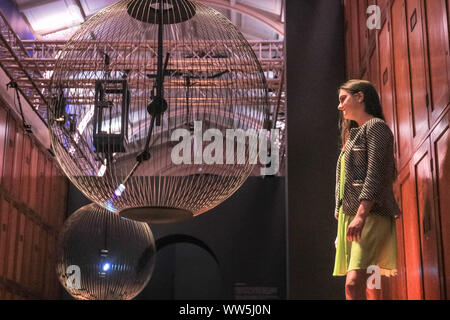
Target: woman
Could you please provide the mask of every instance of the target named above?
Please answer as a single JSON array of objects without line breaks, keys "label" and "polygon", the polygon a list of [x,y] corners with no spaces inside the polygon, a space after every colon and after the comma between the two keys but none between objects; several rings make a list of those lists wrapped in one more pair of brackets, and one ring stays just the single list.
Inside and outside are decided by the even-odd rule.
[{"label": "woman", "polygon": [[395,220],[400,214],[400,210],[395,200],[393,192],[393,183],[397,175],[393,150],[393,136],[391,130],[385,122],[379,97],[374,87],[370,82],[362,80],[351,80],[339,87],[339,104],[338,108],[341,112],[341,134],[342,150],[337,164],[336,179],[336,199],[335,216],[338,221],[338,232],[336,242],[336,255],[333,276],[346,276],[345,293],[347,299],[380,298],[381,289],[375,287],[375,291],[367,290],[370,296],[366,297],[366,283],[374,267],[379,270],[381,275],[387,276],[396,275],[397,251]]}]

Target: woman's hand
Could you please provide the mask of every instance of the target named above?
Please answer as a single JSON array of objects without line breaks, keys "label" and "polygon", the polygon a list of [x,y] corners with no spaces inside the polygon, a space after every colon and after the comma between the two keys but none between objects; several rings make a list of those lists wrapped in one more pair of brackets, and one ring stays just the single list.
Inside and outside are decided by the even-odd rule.
[{"label": "woman's hand", "polygon": [[361,237],[362,231],[365,224],[365,217],[358,215],[357,214],[350,224],[347,231],[347,235],[346,237],[348,241],[359,241]]},{"label": "woman's hand", "polygon": [[374,201],[364,200],[362,200],[357,213],[355,217],[349,225],[349,226],[347,230],[347,237],[346,237],[348,241],[359,241],[364,227],[366,218],[374,204]]}]

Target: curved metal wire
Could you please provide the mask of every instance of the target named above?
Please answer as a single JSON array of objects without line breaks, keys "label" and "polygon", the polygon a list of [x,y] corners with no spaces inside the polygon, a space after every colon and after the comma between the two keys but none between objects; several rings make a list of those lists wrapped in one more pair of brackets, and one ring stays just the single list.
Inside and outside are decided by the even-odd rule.
[{"label": "curved metal wire", "polygon": [[[257,144],[235,141],[235,154],[240,144],[245,148],[245,159],[243,163],[227,162],[224,149],[223,163],[194,163],[195,149],[192,149],[192,163],[174,164],[171,153],[178,141],[171,141],[172,133],[177,129],[187,129],[193,142],[195,124],[201,123],[200,135],[211,129],[217,129],[225,138],[229,129],[248,131],[262,129],[268,112],[267,84],[260,64],[251,47],[235,26],[220,13],[198,2],[186,0],[163,0],[163,39],[162,51],[165,63],[163,94],[168,106],[158,125],[154,125],[149,145],[150,158],[136,166],[136,158],[143,150],[150,129],[151,117],[147,108],[154,98],[158,67],[158,23],[150,23],[158,20],[159,0],[122,0],[98,13],[87,21],[67,43],[61,53],[55,67],[50,89],[55,97],[49,111],[49,124],[54,152],[65,173],[82,193],[96,203],[115,212],[130,208],[149,207],[174,208],[184,210],[195,216],[207,211],[225,200],[241,186],[255,166],[248,155],[257,151]],[[88,81],[105,86],[102,98],[102,121],[95,121],[96,103],[102,94],[90,87],[69,87],[74,80]],[[100,122],[103,134],[96,143],[96,127]],[[141,19],[135,19],[128,12],[138,8]],[[129,96],[117,94],[121,89],[129,91]],[[203,141],[199,150],[204,150],[210,142]],[[223,149],[227,145],[224,138]]]},{"label": "curved metal wire", "polygon": [[[155,241],[152,232],[147,224],[122,218],[95,204],[90,204],[79,209],[67,219],[59,236],[58,240],[56,260],[56,270],[58,278],[63,286],[74,298],[82,300],[127,300],[132,299],[142,291],[150,280],[153,271],[156,251]],[[76,272],[74,268],[79,268]]]}]

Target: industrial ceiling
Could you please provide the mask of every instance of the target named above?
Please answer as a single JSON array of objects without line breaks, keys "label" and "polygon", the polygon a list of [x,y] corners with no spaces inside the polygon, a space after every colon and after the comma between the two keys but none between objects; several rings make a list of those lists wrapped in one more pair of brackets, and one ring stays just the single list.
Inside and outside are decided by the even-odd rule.
[{"label": "industrial ceiling", "polygon": [[[118,1],[116,0],[25,0],[13,0],[19,11],[22,14],[29,25],[36,39],[41,40],[45,39],[50,40],[63,40],[69,38],[72,33],[77,30],[82,23],[91,16],[100,10]],[[214,8],[219,11],[233,22],[240,30],[248,40],[278,40],[282,39],[284,31],[284,14],[282,9],[284,6],[284,0],[199,0],[204,3]]]}]

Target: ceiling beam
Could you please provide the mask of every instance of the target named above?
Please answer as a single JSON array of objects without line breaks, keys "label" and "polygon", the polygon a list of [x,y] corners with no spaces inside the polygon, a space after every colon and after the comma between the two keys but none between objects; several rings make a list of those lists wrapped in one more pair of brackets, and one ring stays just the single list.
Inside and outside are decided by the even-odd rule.
[{"label": "ceiling beam", "polygon": [[267,25],[273,29],[278,33],[283,36],[285,32],[284,29],[284,24],[280,20],[280,16],[263,10],[246,5],[237,3],[232,5],[230,1],[226,0],[199,0],[199,2],[209,5],[215,6],[227,9],[236,11],[242,14],[250,16],[262,22]]},{"label": "ceiling beam", "polygon": [[84,21],[88,20],[87,19],[87,16],[81,3],[80,0],[75,0],[75,3],[78,7],[80,11],[80,13]]},{"label": "ceiling beam", "polygon": [[59,1],[60,0],[37,0],[39,1],[35,1],[27,3],[21,5],[17,5],[19,11],[21,12],[41,6],[47,4]]},{"label": "ceiling beam", "polygon": [[[234,10],[230,10],[230,19],[234,25],[239,27],[237,19],[238,12]],[[229,0],[229,2],[231,6],[235,6],[236,4],[236,0]]]}]

